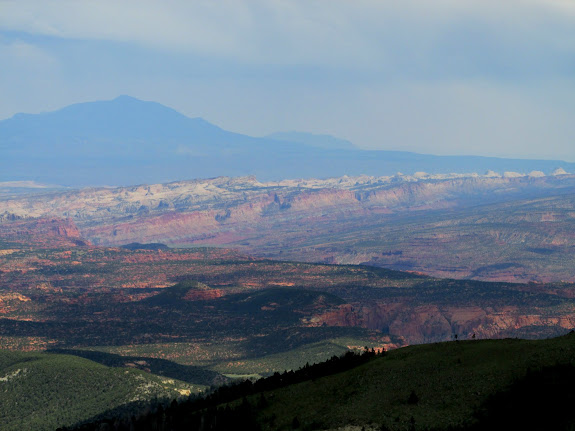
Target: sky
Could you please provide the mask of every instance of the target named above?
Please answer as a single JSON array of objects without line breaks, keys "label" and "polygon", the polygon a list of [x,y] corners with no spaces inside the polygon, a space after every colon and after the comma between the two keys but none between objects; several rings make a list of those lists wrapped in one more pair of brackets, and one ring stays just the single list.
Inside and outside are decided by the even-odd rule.
[{"label": "sky", "polygon": [[21,112],[34,113],[55,110],[73,103],[112,99],[122,94],[163,103],[189,116],[200,117],[228,130],[260,137],[278,131],[301,131],[333,135],[350,140],[359,148],[414,151],[419,153],[575,160],[575,0],[223,0],[97,0],[0,0],[0,120]]}]

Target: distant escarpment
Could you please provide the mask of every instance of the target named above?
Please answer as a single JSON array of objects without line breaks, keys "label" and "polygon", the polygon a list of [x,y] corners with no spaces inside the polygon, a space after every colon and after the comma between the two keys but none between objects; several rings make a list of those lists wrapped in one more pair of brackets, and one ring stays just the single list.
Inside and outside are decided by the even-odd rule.
[{"label": "distant escarpment", "polygon": [[[56,344],[69,347],[125,346],[122,351],[132,351],[133,345],[154,344],[160,353],[169,343],[211,344],[215,338],[227,344],[229,349],[248,352],[251,361],[253,352],[266,356],[302,347],[322,352],[338,350],[334,345],[319,347],[315,344],[331,340],[338,346],[365,346],[361,340],[371,340],[369,345],[389,348],[408,344],[470,338],[495,338],[518,335],[539,338],[563,333],[575,327],[575,283],[509,283],[434,278],[411,272],[401,272],[364,265],[333,265],[260,259],[222,248],[173,248],[139,245],[128,248],[96,246],[84,244],[68,220],[18,220],[4,223],[0,239],[0,343],[7,348],[25,347],[38,350]],[[221,370],[252,370],[256,365],[251,362],[237,362],[225,353]],[[205,360],[204,353],[195,349],[179,351],[182,344],[172,354]]]},{"label": "distant escarpment", "polygon": [[29,218],[6,214],[0,220],[0,241],[11,243],[15,243],[38,246],[45,245],[52,247],[57,246],[79,246],[90,244],[82,236],[76,225],[72,219],[65,219],[49,217],[39,218]]},{"label": "distant escarpment", "polygon": [[558,335],[568,331],[575,327],[575,308],[568,313],[541,309],[528,311],[517,306],[485,307],[429,304],[412,307],[410,302],[393,302],[395,303],[363,304],[346,304],[315,318],[313,323],[319,325],[360,327],[383,331],[396,339],[403,339],[406,343],[415,344],[451,340],[457,335],[460,339],[495,338],[518,335],[534,338]]},{"label": "distant escarpment", "polygon": [[332,263],[364,264],[425,273],[436,276],[486,280],[526,282],[575,281],[575,276],[566,264],[575,249],[575,175],[489,175],[428,175],[381,177],[345,177],[322,180],[289,180],[261,183],[253,177],[220,178],[118,188],[97,188],[2,200],[6,212],[16,217],[59,217],[73,219],[83,236],[95,244],[115,246],[133,243],[161,243],[171,246],[213,245],[239,248],[249,253],[264,257]]}]

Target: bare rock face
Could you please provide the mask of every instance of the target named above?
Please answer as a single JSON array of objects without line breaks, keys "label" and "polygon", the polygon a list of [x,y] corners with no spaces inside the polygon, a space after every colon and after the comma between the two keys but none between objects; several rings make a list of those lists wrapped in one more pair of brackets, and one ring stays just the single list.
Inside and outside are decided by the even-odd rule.
[{"label": "bare rock face", "polygon": [[568,173],[562,168],[558,168],[554,170],[551,175],[557,176],[560,175],[567,175]]},{"label": "bare rock face", "polygon": [[41,245],[44,244],[67,246],[89,245],[89,242],[84,240],[74,221],[70,219],[50,218],[37,218],[31,219],[17,218],[8,221],[0,222],[0,239],[17,243]]},{"label": "bare rock face", "polygon": [[54,235],[69,238],[77,239],[81,238],[80,232],[75,224],[69,219],[63,220],[55,219],[51,219],[53,220],[41,221],[38,222],[35,228],[38,229],[42,229],[44,226],[49,229],[50,233],[53,233]]},{"label": "bare rock face", "polygon": [[213,289],[208,288],[204,289],[190,289],[186,295],[182,299],[189,301],[195,301],[210,300],[219,298],[224,295],[224,291],[220,289]]},{"label": "bare rock face", "polygon": [[211,245],[239,248],[256,256],[293,260],[345,264],[363,264],[426,273],[434,276],[520,282],[575,281],[575,275],[563,265],[575,246],[575,175],[564,174],[547,176],[518,174],[514,175],[432,175],[421,173],[416,176],[372,177],[366,176],[282,181],[261,183],[253,177],[209,179],[130,187],[89,189],[2,200],[3,210],[14,220],[21,218],[65,218],[74,220],[82,236],[98,245],[115,246],[133,243],[162,243],[170,246]]},{"label": "bare rock face", "polygon": [[562,333],[575,327],[575,309],[566,313],[559,311],[535,310],[527,315],[524,310],[517,307],[483,308],[475,306],[467,307],[448,306],[443,307],[432,304],[413,307],[410,303],[380,303],[372,306],[345,304],[316,317],[313,324],[318,326],[324,324],[332,326],[357,326],[375,330],[380,330],[398,339],[403,339],[408,344],[426,343],[453,340],[456,334],[459,339],[480,338],[497,338],[504,337],[522,330],[528,336],[538,337],[539,331],[554,331]]}]

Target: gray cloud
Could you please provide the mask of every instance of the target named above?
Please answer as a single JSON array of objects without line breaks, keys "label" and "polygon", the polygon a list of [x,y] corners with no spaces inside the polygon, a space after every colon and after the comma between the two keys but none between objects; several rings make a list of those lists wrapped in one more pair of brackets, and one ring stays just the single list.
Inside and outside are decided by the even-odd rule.
[{"label": "gray cloud", "polygon": [[[423,1],[311,0],[213,1],[209,0],[157,2],[149,0],[121,1],[18,0],[1,2],[0,29],[61,38],[105,40],[140,44],[157,49],[221,57],[244,63],[263,64],[305,64],[377,70],[418,69],[421,75],[451,68],[462,73],[476,70],[487,74],[490,67],[529,72],[528,68],[556,68],[566,61],[562,56],[575,53],[575,9],[570,2],[517,0],[497,1],[459,1],[449,0]],[[542,55],[546,61],[536,62]]]},{"label": "gray cloud", "polygon": [[575,112],[575,2],[557,0],[434,0],[387,1],[383,0],[226,0],[164,1],[0,0],[0,119],[19,111],[36,112],[79,101],[110,98],[123,93],[168,104],[189,115],[201,116],[230,129],[257,135],[280,130],[298,129],[339,135],[365,147],[403,149],[433,153],[481,154],[575,158],[573,116]]}]

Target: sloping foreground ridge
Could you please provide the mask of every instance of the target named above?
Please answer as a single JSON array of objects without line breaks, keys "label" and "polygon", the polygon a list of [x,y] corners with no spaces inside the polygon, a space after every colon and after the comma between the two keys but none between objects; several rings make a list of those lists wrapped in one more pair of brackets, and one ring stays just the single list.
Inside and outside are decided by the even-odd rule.
[{"label": "sloping foreground ridge", "polygon": [[[568,429],[575,424],[575,414],[571,406],[575,391],[575,333],[553,339],[534,341],[513,339],[456,341],[425,345],[412,346],[381,354],[367,351],[362,355],[350,353],[315,366],[307,366],[295,372],[277,373],[269,378],[220,389],[206,398],[194,399],[164,407],[139,417],[120,418],[81,426],[80,430],[116,429],[121,430],[210,430],[237,429],[287,430],[344,429],[399,430]],[[338,367],[345,370],[330,375]]]},{"label": "sloping foreground ridge", "polygon": [[173,379],[158,376],[135,369],[112,367],[107,367],[89,360],[69,355],[43,353],[15,352],[0,350],[0,430],[5,431],[17,431],[23,430],[46,431],[53,430],[59,426],[73,424],[99,414],[107,409],[119,409],[124,412],[129,411],[129,406],[137,411],[148,405],[153,400],[171,400],[195,390],[194,385]]}]

